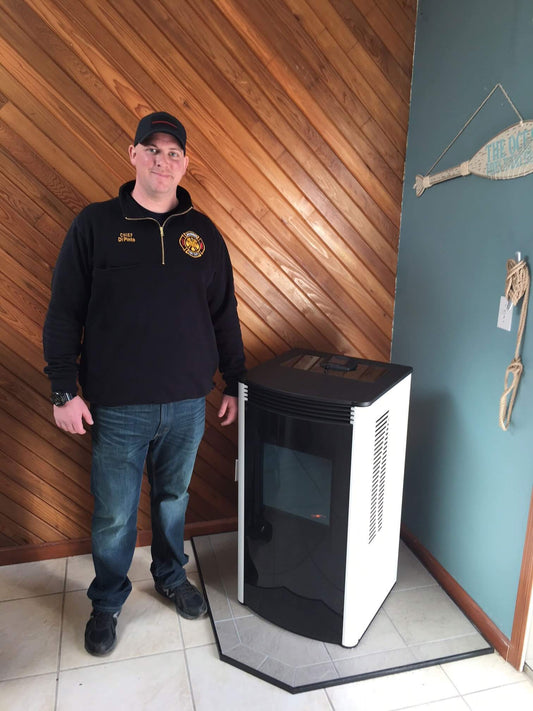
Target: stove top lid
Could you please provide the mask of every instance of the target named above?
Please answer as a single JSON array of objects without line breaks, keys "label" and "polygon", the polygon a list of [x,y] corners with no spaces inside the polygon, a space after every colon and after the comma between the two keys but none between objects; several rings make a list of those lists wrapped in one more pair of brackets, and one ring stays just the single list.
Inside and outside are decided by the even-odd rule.
[{"label": "stove top lid", "polygon": [[310,397],[362,406],[368,406],[384,393],[412,372],[412,367],[362,359],[350,356],[299,349],[293,349],[248,371],[244,382],[295,396]]}]

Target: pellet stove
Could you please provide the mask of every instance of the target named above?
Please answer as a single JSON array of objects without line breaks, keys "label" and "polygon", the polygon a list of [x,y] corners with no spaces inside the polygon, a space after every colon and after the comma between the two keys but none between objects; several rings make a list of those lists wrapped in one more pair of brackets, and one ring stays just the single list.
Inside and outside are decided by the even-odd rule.
[{"label": "pellet stove", "polygon": [[350,647],[356,645],[396,581],[407,425],[411,376],[411,367],[301,349],[295,349],[250,370],[239,388],[240,409],[238,470],[239,494],[238,555],[238,600],[261,616],[283,628],[305,636]]}]

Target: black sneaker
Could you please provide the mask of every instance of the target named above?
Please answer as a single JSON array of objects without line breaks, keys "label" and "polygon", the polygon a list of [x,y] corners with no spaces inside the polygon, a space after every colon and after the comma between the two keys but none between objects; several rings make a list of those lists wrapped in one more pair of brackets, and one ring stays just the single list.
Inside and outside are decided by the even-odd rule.
[{"label": "black sneaker", "polygon": [[182,584],[174,588],[165,588],[159,583],[155,582],[155,587],[156,591],[165,597],[174,601],[178,614],[187,619],[196,619],[204,615],[207,610],[207,605],[205,600],[199,590],[186,579]]},{"label": "black sneaker", "polygon": [[88,653],[97,656],[102,656],[110,653],[114,647],[116,642],[116,628],[119,612],[113,613],[93,610],[85,630],[85,648]]}]

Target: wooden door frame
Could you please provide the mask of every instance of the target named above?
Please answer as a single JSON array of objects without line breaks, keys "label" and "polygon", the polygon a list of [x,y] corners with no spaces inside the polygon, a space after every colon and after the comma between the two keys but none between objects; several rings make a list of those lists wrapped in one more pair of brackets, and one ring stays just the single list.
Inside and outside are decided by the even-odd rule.
[{"label": "wooden door frame", "polygon": [[532,490],[529,513],[522,559],[522,563],[516,601],[512,632],[507,660],[515,667],[521,671],[525,649],[528,618],[533,590],[533,488]]}]

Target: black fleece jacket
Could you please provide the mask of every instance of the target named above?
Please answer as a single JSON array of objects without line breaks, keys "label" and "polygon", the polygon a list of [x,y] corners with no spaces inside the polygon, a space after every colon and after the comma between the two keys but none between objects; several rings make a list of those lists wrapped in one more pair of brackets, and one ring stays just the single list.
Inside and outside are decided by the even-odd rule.
[{"label": "black fleece jacket", "polygon": [[177,188],[178,207],[167,216],[162,224],[130,197],[134,182],[121,186],[118,198],[88,206],[76,217],[67,234],[56,264],[52,281],[52,295],[44,326],[43,339],[46,368],[53,391],[76,392],[78,379],[85,398],[92,403],[106,405],[162,403],[204,396],[211,390],[213,376],[218,366],[226,383],[226,394],[237,395],[237,380],[244,375],[244,357],[230,259],[223,239],[211,220],[193,208],[188,191]]}]

